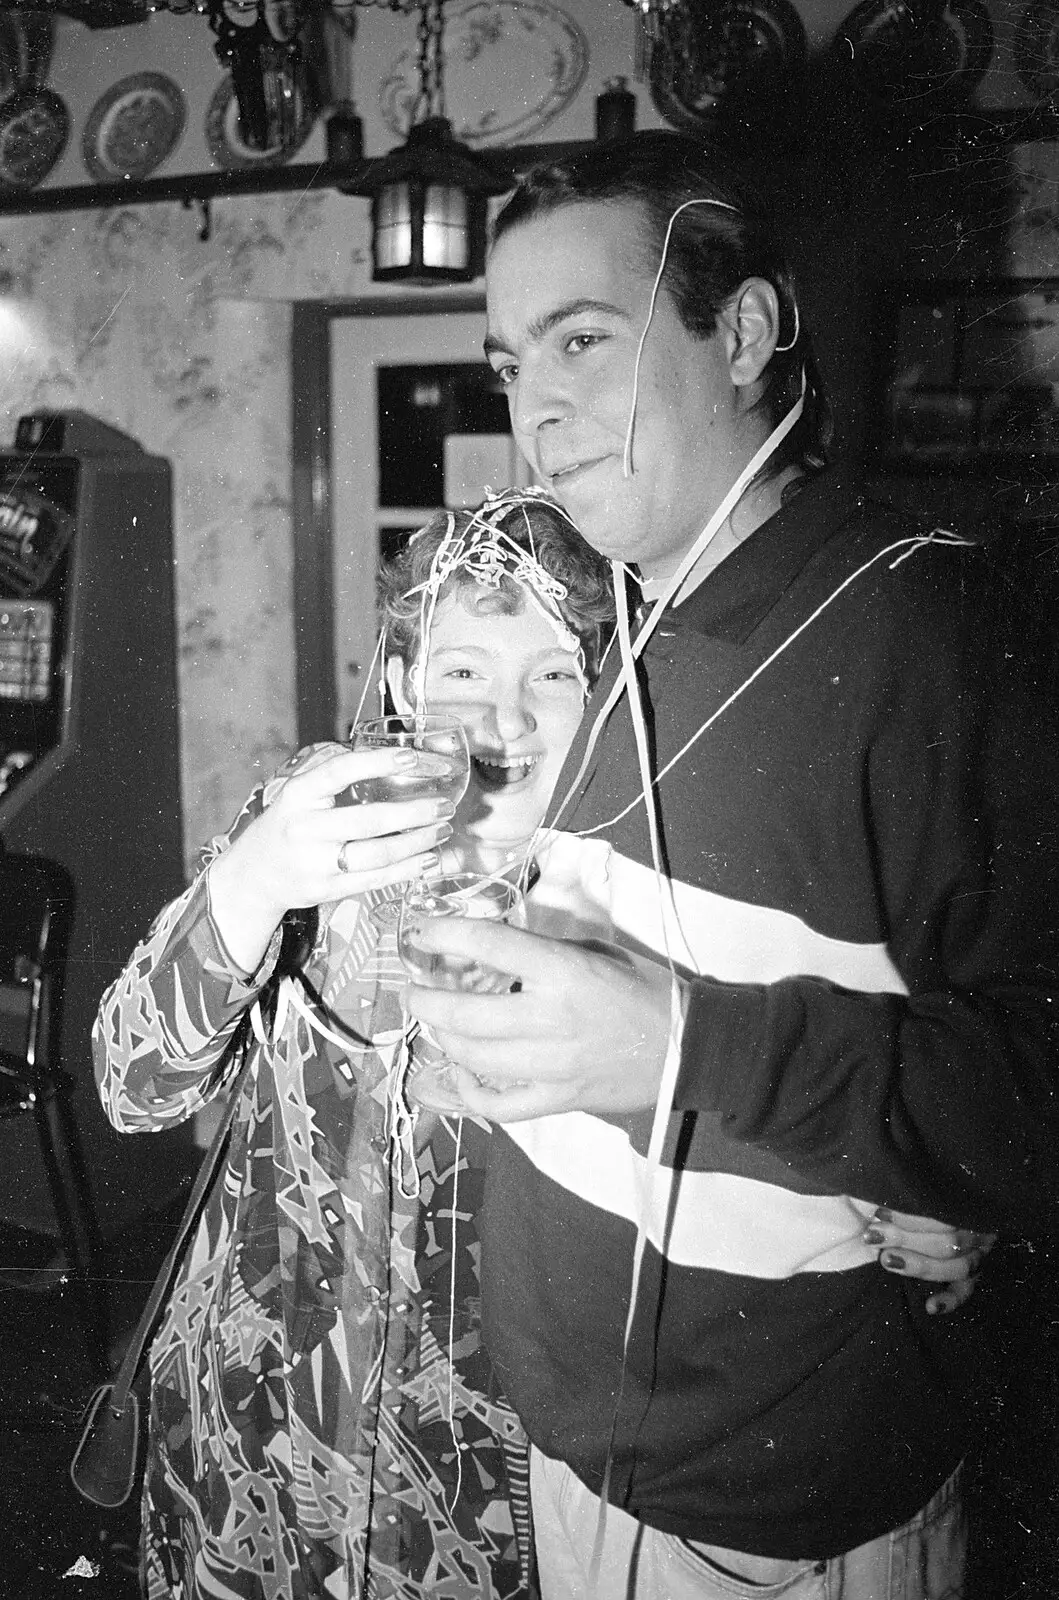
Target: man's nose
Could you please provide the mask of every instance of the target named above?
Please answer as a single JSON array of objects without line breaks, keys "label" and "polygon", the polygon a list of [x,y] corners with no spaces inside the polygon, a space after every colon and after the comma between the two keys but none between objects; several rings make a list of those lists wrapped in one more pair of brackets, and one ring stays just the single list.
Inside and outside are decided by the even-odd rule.
[{"label": "man's nose", "polygon": [[574,402],[568,386],[563,383],[554,362],[544,358],[527,359],[521,364],[517,378],[509,390],[509,399],[512,428],[516,436],[532,437],[551,424],[571,417],[574,413]]}]

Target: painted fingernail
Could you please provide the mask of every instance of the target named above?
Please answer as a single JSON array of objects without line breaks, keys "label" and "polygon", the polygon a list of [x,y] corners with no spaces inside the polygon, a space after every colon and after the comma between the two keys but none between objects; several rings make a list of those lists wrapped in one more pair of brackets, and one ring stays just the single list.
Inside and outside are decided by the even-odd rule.
[{"label": "painted fingernail", "polygon": [[863,1241],[872,1245],[880,1245],[885,1243],[885,1234],[876,1228],[872,1227],[865,1230],[862,1236]]},{"label": "painted fingernail", "polygon": [[885,1251],[881,1257],[881,1262],[884,1267],[899,1271],[905,1270],[907,1264],[904,1256],[893,1251]]},{"label": "painted fingernail", "polygon": [[451,818],[455,813],[456,807],[450,800],[444,799],[436,802],[434,808],[433,815],[438,818]]},{"label": "painted fingernail", "polygon": [[893,1220],[893,1215],[890,1209],[884,1206],[878,1206],[874,1213],[874,1219],[887,1224]]},{"label": "painted fingernail", "polygon": [[421,857],[420,862],[420,871],[424,874],[439,870],[441,863],[439,854],[432,852]]},{"label": "painted fingernail", "polygon": [[399,749],[394,754],[392,760],[393,767],[408,768],[414,766],[418,763],[418,752],[413,749]]},{"label": "painted fingernail", "polygon": [[435,829],[435,842],[443,842],[449,838],[453,832],[453,827],[448,823],[441,823]]}]

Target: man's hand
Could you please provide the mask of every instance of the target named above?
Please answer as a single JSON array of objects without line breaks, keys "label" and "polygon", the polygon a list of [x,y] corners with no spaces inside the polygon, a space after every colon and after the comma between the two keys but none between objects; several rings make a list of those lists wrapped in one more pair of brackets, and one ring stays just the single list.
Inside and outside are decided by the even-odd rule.
[{"label": "man's hand", "polygon": [[406,991],[406,1005],[454,1064],[440,1069],[427,1067],[412,1077],[409,1094],[427,1108],[449,1114],[472,1114],[503,1122],[570,1111],[614,1112],[654,1108],[669,1043],[672,981],[666,969],[614,947],[557,941],[497,924],[455,918],[431,924],[418,937],[421,944],[453,956],[470,957],[517,979],[517,991],[499,996],[461,993],[413,986]]}]

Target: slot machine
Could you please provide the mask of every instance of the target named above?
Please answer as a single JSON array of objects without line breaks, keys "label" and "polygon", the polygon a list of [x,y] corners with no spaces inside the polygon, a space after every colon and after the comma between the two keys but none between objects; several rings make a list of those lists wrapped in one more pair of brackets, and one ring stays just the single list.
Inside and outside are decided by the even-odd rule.
[{"label": "slot machine", "polygon": [[[93,1082],[90,1033],[100,996],[158,911],[184,884],[173,575],[171,474],[169,464],[120,431],[80,411],[41,411],[19,419],[13,450],[0,453],[0,845],[9,852],[44,856],[60,864],[72,886],[72,921],[53,1044],[72,1087],[73,1112],[102,1231],[109,1235],[172,1199],[198,1160],[190,1130],[157,1137],[118,1135],[105,1120]],[[55,1225],[32,1118],[0,1122],[0,1217],[26,1228],[53,1234]]]}]

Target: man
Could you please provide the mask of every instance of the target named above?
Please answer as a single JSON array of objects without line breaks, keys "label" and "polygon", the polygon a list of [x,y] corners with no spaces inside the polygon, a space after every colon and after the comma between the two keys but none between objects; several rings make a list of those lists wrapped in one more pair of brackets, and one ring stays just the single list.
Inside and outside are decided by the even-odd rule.
[{"label": "man", "polygon": [[822,469],[820,391],[790,276],[758,212],[701,150],[674,134],[645,134],[527,178],[499,216],[487,270],[488,356],[507,389],[518,446],[597,550],[634,569],[644,590],[636,646],[616,645],[558,786],[537,898],[554,937],[472,925],[438,928],[433,942],[517,975],[517,992],[498,998],[410,989],[409,1006],[458,1064],[447,1081],[416,1084],[424,1103],[496,1121],[482,1233],[486,1334],[499,1377],[534,1441],[533,1492],[544,1600],[590,1594],[655,1600],[768,1592],[849,1600],[936,1600],[960,1594],[964,1532],[957,1488],[977,1373],[991,1358],[983,1317],[931,1321],[905,1283],[878,1272],[861,1227],[876,1204],[1025,1236],[1057,1195],[1053,1061],[1057,974],[1045,862],[1027,863],[1011,758],[1028,754],[999,686],[1005,668],[982,557],[953,535],[914,525],[866,501],[842,475]]}]

